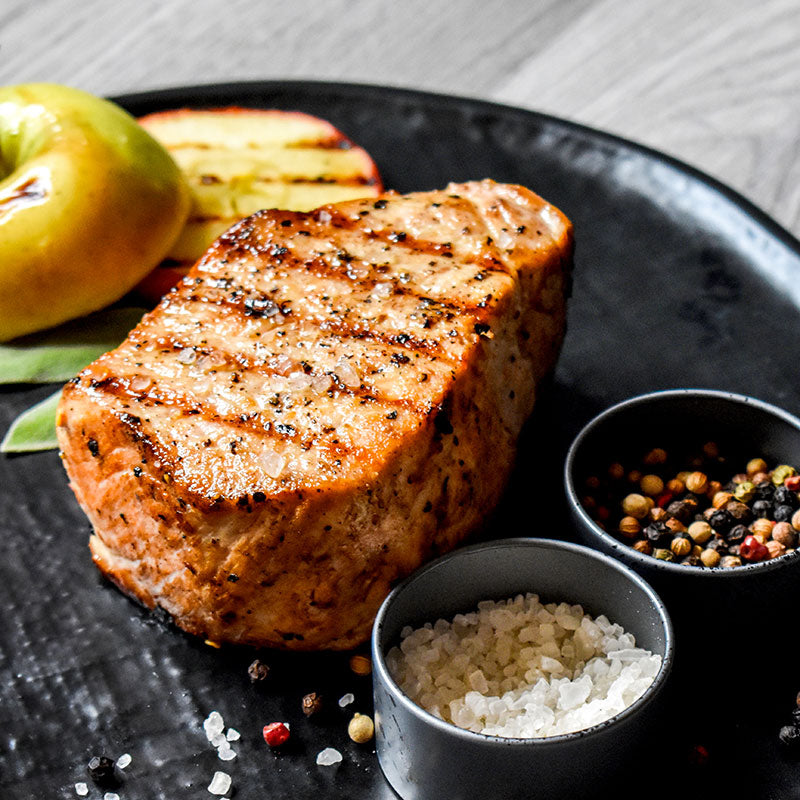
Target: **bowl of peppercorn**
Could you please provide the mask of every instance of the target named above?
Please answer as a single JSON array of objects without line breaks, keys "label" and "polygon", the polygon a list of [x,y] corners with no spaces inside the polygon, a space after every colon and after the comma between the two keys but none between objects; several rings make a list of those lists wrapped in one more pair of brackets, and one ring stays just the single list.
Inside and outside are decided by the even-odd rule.
[{"label": "bowl of peppercorn", "polygon": [[740,676],[749,668],[774,671],[787,668],[800,651],[798,637],[789,634],[793,627],[792,607],[800,581],[800,421],[784,410],[747,396],[712,390],[681,389],[651,393],[621,402],[592,419],[573,441],[565,465],[565,486],[571,514],[581,541],[623,561],[646,579],[663,599],[676,625],[677,668],[702,663],[709,669],[725,664],[719,675]]}]

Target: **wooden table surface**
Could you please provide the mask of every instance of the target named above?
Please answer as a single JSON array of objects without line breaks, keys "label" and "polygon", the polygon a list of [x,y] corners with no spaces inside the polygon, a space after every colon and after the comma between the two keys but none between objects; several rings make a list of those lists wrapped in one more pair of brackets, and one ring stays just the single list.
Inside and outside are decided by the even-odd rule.
[{"label": "wooden table surface", "polygon": [[302,78],[387,84],[484,98],[542,111],[610,131],[669,153],[728,183],[800,237],[800,2],[796,0],[669,0],[451,0],[227,0],[1,0],[0,5],[0,83],[43,80],[67,83],[103,95],[178,85],[260,79]]}]

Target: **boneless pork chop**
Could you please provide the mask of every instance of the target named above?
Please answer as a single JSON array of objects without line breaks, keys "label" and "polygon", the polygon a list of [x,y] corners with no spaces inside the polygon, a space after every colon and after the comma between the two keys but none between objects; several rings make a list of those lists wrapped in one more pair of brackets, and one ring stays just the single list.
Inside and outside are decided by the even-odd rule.
[{"label": "boneless pork chop", "polygon": [[565,296],[572,251],[571,224],[559,211],[526,189],[486,180],[429,192],[350,201],[305,213],[263,211],[240,222],[218,240],[183,281],[116,349],[97,360],[66,386],[58,418],[59,439],[71,486],[95,529],[89,544],[95,562],[118,586],[148,606],[164,608],[183,629],[214,640],[299,649],[348,648],[366,639],[378,606],[395,581],[467,537],[496,504],[512,466],[517,435],[533,406],[539,382],[554,366],[565,328]]}]

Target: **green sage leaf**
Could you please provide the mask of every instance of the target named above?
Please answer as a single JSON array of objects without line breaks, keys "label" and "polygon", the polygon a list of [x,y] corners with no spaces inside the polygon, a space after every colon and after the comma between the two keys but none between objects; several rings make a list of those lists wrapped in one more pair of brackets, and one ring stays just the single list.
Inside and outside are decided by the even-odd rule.
[{"label": "green sage leaf", "polygon": [[20,414],[14,421],[0,444],[0,452],[7,453],[17,453],[47,450],[57,448],[56,428],[55,421],[57,406],[61,396],[60,390]]},{"label": "green sage leaf", "polygon": [[50,383],[66,381],[104,353],[120,344],[145,313],[145,308],[116,308],[103,310],[44,332],[34,334],[0,345],[0,384],[21,383]]}]

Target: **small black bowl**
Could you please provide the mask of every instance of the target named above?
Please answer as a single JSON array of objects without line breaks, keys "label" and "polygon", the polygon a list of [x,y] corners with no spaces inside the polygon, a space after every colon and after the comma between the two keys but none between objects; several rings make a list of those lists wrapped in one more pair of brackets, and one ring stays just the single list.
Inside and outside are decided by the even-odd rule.
[{"label": "small black bowl", "polygon": [[[373,626],[372,643],[377,758],[390,784],[404,800],[490,798],[494,800],[576,798],[604,794],[620,773],[648,760],[639,757],[661,747],[647,743],[661,731],[661,696],[673,663],[672,626],[662,602],[642,579],[613,559],[580,545],[551,540],[512,538],[461,548],[423,567],[394,589],[384,602]],[[481,600],[498,600],[528,592],[538,593],[544,601],[579,603],[593,616],[604,614],[636,636],[637,645],[663,656],[661,668],[652,685],[631,707],[605,722],[577,732],[544,738],[503,738],[466,731],[431,714],[412,701],[392,678],[384,657],[388,650],[399,642],[401,630],[473,610]]]},{"label": "small black bowl", "polygon": [[565,464],[565,484],[569,508],[581,541],[622,561],[644,577],[662,597],[672,617],[681,658],[675,667],[719,667],[732,677],[744,675],[747,669],[757,667],[760,675],[771,674],[773,669],[794,668],[791,662],[800,649],[800,638],[793,634],[796,617],[793,606],[800,583],[800,549],[779,558],[734,568],[706,568],[663,561],[639,552],[596,525],[581,504],[578,493],[580,481],[622,459],[625,453],[639,455],[654,447],[677,450],[715,440],[730,454],[731,473],[740,470],[749,458],[761,456],[771,464],[800,464],[800,421],[783,410],[750,397],[713,390],[679,389],[648,394],[627,400],[603,412],[584,427],[571,446]]}]

